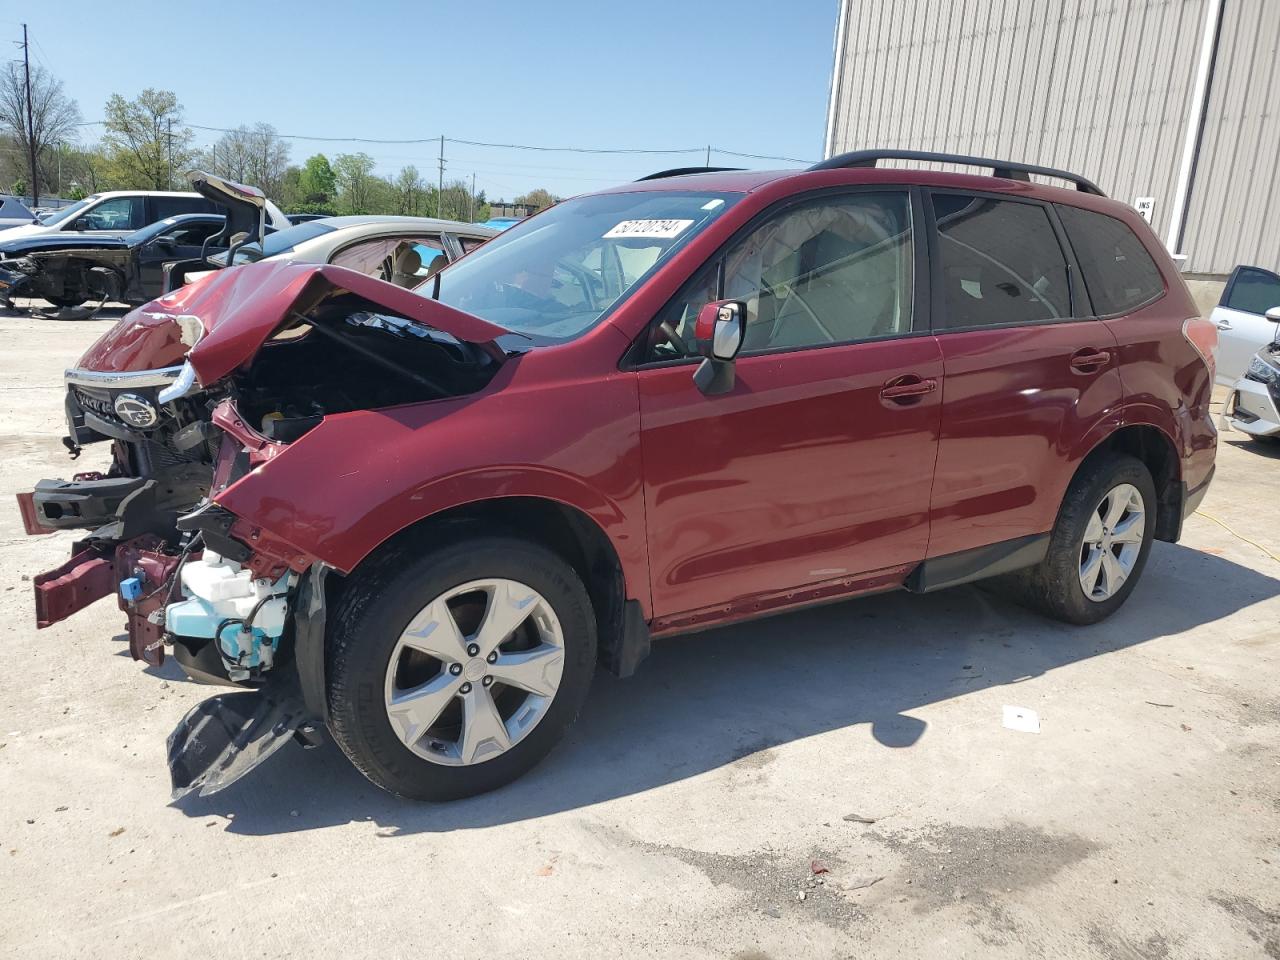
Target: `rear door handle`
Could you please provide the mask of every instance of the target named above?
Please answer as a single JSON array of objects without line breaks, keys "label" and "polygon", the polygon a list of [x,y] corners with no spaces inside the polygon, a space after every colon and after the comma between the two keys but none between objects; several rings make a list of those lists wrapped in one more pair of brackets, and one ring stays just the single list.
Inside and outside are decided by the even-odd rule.
[{"label": "rear door handle", "polygon": [[1228,330],[1233,329],[1231,323],[1226,320],[1218,321],[1216,325],[1218,330]]},{"label": "rear door handle", "polygon": [[932,378],[925,379],[913,374],[908,374],[893,379],[884,384],[880,393],[880,398],[901,404],[905,404],[934,392],[937,388],[937,380]]},{"label": "rear door handle", "polygon": [[1071,357],[1070,364],[1074,371],[1086,373],[1093,372],[1109,363],[1111,359],[1111,352],[1087,348],[1077,352]]}]

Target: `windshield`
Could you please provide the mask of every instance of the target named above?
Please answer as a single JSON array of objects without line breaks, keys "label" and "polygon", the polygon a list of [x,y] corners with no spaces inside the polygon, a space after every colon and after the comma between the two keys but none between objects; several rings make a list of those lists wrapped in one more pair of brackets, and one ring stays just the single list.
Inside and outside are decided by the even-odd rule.
[{"label": "windshield", "polygon": [[[236,251],[234,263],[239,265],[286,253],[301,243],[337,229],[320,221],[310,221],[270,234],[262,244],[256,243],[247,244]],[[209,257],[209,261],[222,265],[226,264],[226,252]]]},{"label": "windshield", "polygon": [[[592,195],[565,201],[486,242],[481,252],[463,259],[440,275],[439,301],[545,344],[565,342],[587,331],[674,250],[704,229],[735,202],[739,195],[665,191],[642,191],[631,193]],[[430,297],[431,285],[418,286],[417,293]]]},{"label": "windshield", "polygon": [[41,221],[43,225],[53,225],[67,221],[84,209],[93,201],[97,199],[96,195],[79,201],[52,213]]}]

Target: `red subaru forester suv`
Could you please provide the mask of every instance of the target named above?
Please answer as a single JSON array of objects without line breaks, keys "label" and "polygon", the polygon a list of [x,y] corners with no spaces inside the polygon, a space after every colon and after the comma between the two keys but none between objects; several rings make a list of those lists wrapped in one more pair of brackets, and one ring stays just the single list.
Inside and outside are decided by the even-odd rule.
[{"label": "red subaru forester suv", "polygon": [[[258,689],[216,697],[193,710],[169,741],[175,791],[219,789],[290,734],[310,738],[324,724],[355,765],[376,784],[409,798],[454,799],[506,784],[543,758],[579,713],[597,663],[625,677],[660,637],[879,590],[928,591],[999,575],[1012,594],[1062,620],[1086,625],[1112,614],[1135,587],[1154,538],[1174,542],[1212,477],[1217,437],[1209,414],[1213,336],[1160,242],[1137,214],[1073,173],[996,160],[898,151],[856,151],[799,171],[678,170],[561,203],[505,232],[413,292],[333,266],[267,262],[223,270],[127,314],[67,375],[68,448],[110,443],[110,466],[19,495],[27,530],[87,529],[68,564],[35,578],[37,622],[46,627],[105,595],[117,594],[135,656],[156,663],[168,648],[192,677]],[[887,158],[991,167],[991,177],[876,167]],[[1069,189],[1032,182],[1030,174],[1067,181]]]}]

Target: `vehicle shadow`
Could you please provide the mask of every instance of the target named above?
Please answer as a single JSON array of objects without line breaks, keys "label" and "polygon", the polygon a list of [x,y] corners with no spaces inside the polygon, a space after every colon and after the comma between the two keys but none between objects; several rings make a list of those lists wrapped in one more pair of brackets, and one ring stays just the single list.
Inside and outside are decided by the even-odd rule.
[{"label": "vehicle shadow", "polygon": [[42,300],[15,298],[13,305],[6,309],[0,308],[0,317],[26,317],[67,322],[87,320],[108,321],[115,322],[133,309],[130,305],[110,303],[95,311],[91,305],[86,307],[59,308]]},{"label": "vehicle shadow", "polygon": [[982,689],[1008,685],[1086,659],[1192,629],[1280,593],[1280,581],[1224,559],[1179,546],[1157,543],[1136,595],[1109,621],[1085,629],[1051,622],[972,585],[921,597],[894,592],[658,643],[635,677],[622,681],[598,673],[584,712],[563,743],[529,775],[491,794],[447,804],[420,804],[394,798],[365,782],[331,741],[310,752],[289,746],[225,791],[207,798],[189,796],[172,804],[190,817],[226,816],[230,832],[258,835],[314,829],[359,819],[382,825],[381,836],[475,828],[539,817],[641,792],[725,766],[766,748],[861,723],[886,751],[910,748],[931,731],[908,711]]},{"label": "vehicle shadow", "polygon": [[1264,439],[1260,440],[1242,437],[1222,437],[1219,442],[1223,442],[1243,451],[1270,459],[1280,459],[1280,441]]}]

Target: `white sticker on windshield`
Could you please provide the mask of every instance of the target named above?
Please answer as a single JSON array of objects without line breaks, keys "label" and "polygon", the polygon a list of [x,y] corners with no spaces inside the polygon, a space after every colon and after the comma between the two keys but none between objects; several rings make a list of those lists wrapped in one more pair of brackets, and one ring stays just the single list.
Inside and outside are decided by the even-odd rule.
[{"label": "white sticker on windshield", "polygon": [[647,219],[643,220],[629,220],[620,222],[603,235],[604,238],[622,238],[635,237],[671,239],[677,236],[693,224],[694,220],[684,219]]}]

